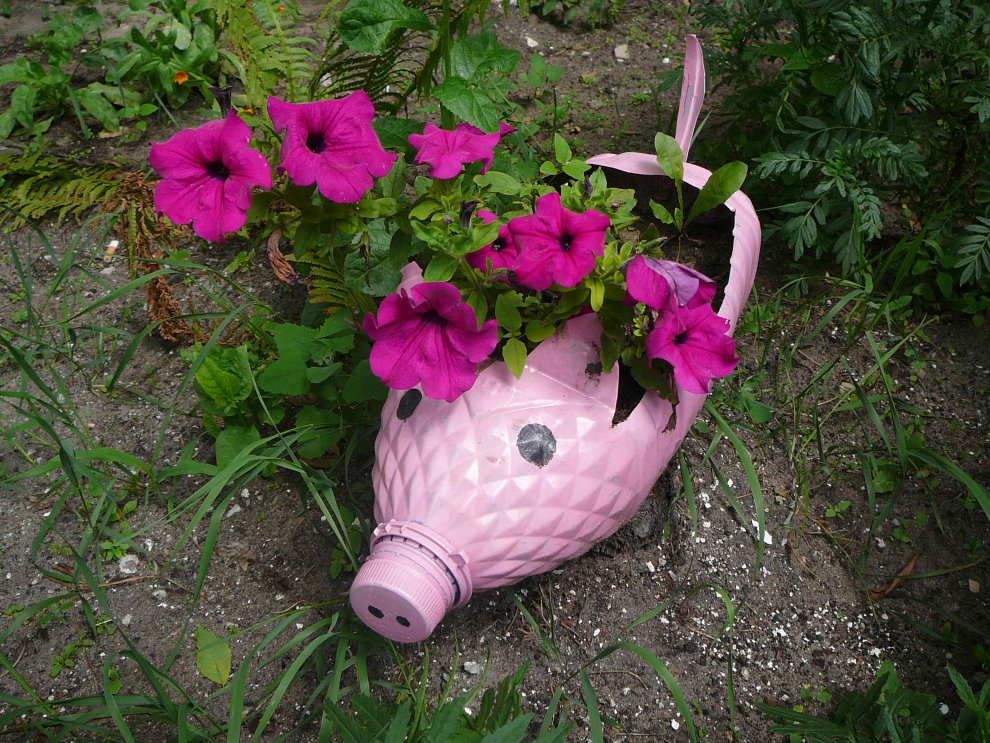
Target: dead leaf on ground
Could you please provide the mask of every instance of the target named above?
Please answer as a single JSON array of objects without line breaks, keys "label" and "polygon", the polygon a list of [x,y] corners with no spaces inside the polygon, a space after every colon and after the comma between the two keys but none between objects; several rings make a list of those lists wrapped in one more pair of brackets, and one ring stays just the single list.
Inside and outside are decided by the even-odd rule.
[{"label": "dead leaf on ground", "polygon": [[276,277],[281,281],[289,285],[296,285],[300,280],[300,276],[292,267],[279,248],[279,241],[283,231],[279,228],[274,231],[268,239],[267,250],[269,261]]},{"label": "dead leaf on ground", "polygon": [[870,600],[878,600],[886,597],[905,580],[904,579],[912,574],[916,566],[916,564],[922,553],[917,551],[908,562],[888,585],[881,588],[868,591]]}]

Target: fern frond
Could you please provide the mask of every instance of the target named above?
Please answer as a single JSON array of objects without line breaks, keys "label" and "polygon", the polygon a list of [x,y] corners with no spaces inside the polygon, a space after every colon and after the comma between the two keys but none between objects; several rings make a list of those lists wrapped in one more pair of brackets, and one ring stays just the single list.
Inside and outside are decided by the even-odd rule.
[{"label": "fern frond", "polygon": [[421,60],[428,55],[427,36],[415,31],[400,29],[392,34],[381,54],[360,53],[352,50],[332,31],[322,60],[310,84],[309,94],[312,99],[337,97],[357,89],[365,90],[378,109],[394,114],[398,111],[416,88],[423,68]]},{"label": "fern frond", "polygon": [[24,226],[30,222],[53,216],[60,222],[69,217],[80,217],[112,196],[120,186],[124,173],[119,167],[111,165],[87,165],[75,162],[70,159],[44,156],[42,149],[21,154],[0,156],[0,187],[5,192],[4,203],[6,209],[0,210],[0,226],[9,231]]},{"label": "fern frond", "polygon": [[297,264],[303,264],[309,266],[309,293],[311,302],[336,307],[344,307],[361,312],[369,312],[375,309],[374,302],[368,295],[347,286],[341,268],[330,263],[317,258],[313,258],[303,261],[296,261]]},{"label": "fern frond", "polygon": [[218,0],[216,7],[217,19],[232,50],[224,56],[237,68],[251,105],[261,107],[268,95],[284,86],[289,101],[296,101],[308,81],[315,73],[315,56],[312,50],[313,41],[297,32],[296,28],[299,18],[297,6],[290,0]]}]

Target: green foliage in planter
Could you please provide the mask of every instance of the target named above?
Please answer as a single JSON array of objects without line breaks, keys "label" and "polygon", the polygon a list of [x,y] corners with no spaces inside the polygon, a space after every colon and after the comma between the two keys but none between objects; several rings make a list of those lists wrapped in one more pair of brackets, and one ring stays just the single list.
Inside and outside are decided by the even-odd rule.
[{"label": "green foliage in planter", "polygon": [[[930,0],[913,4],[890,0],[736,0],[730,3],[697,0],[692,7],[703,27],[715,32],[718,43],[709,60],[716,88],[726,88],[720,136],[703,139],[709,156],[753,159],[762,182],[751,181],[749,190],[757,202],[776,209],[771,229],[786,238],[797,260],[808,255],[835,259],[846,274],[875,272],[879,245],[891,245],[890,233],[905,237],[887,255],[886,266],[899,275],[899,291],[929,302],[934,299],[970,312],[980,312],[986,305],[964,296],[968,290],[985,291],[990,273],[990,231],[979,219],[990,211],[990,17],[987,7],[964,0]],[[931,290],[932,273],[939,275],[936,291]],[[908,259],[920,262],[917,270],[905,264]]]},{"label": "green foliage in planter", "polygon": [[771,732],[786,734],[793,743],[804,740],[810,743],[890,743],[902,741],[944,741],[948,743],[964,743],[990,740],[990,682],[986,682],[977,695],[958,671],[950,665],[947,670],[962,704],[962,710],[954,721],[949,720],[935,696],[910,690],[901,686],[893,665],[888,660],[881,668],[876,682],[866,691],[854,691],[845,696],[827,718],[807,714],[801,705],[792,709],[757,703],[757,707],[776,723]]}]

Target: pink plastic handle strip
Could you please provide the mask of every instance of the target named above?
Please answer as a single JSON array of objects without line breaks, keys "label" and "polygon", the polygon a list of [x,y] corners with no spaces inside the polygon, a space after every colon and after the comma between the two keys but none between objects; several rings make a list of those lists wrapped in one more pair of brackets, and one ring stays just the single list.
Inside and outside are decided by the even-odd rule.
[{"label": "pink plastic handle strip", "polygon": [[688,34],[686,40],[685,63],[675,137],[683,152],[686,162],[693,139],[695,128],[704,100],[706,80],[702,49],[695,34]]}]

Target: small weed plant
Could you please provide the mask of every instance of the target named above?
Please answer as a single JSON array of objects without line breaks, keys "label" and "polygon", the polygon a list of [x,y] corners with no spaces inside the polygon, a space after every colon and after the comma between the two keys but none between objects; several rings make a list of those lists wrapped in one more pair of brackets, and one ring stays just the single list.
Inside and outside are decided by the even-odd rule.
[{"label": "small weed plant", "polygon": [[973,743],[990,740],[990,681],[976,693],[963,676],[951,666],[946,669],[958,696],[960,707],[957,716],[948,715],[948,707],[929,694],[916,692],[902,686],[893,665],[888,660],[881,668],[876,682],[866,691],[854,691],[843,697],[827,718],[805,713],[802,705],[789,709],[758,703],[757,707],[775,723],[770,731],[788,736],[790,743],[898,743],[902,741],[944,741],[948,743]]}]

